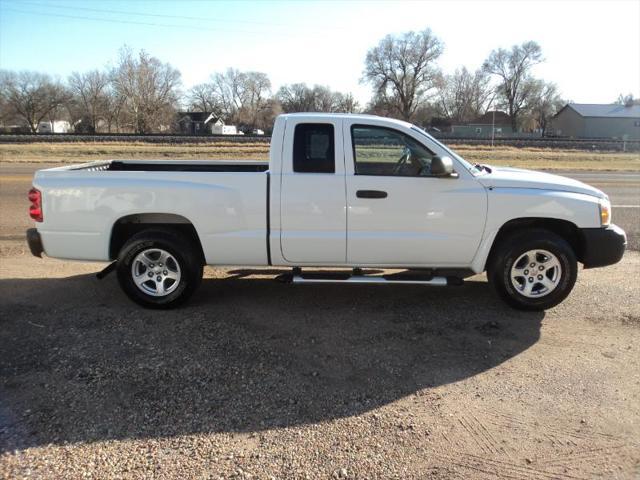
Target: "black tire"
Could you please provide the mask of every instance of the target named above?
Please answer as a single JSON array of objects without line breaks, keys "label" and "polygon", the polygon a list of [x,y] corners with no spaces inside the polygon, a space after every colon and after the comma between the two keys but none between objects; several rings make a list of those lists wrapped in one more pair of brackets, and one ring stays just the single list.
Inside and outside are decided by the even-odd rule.
[{"label": "black tire", "polygon": [[[140,232],[129,239],[119,253],[117,261],[117,275],[120,286],[130,299],[146,308],[159,309],[168,309],[176,307],[185,302],[195,291],[201,282],[203,273],[203,264],[198,246],[191,240],[177,232],[167,229],[154,229]],[[171,261],[174,269],[176,263],[179,268],[180,276],[178,282],[166,281],[170,284],[167,290],[171,289],[170,293],[162,296],[155,296],[144,291],[135,284],[132,269],[136,257],[143,252],[155,249],[162,249],[173,257]],[[151,285],[155,281],[151,280]]]},{"label": "black tire", "polygon": [[[577,279],[577,263],[575,253],[567,241],[553,232],[542,229],[531,229],[515,233],[502,240],[495,248],[490,259],[487,270],[488,280],[500,297],[513,308],[523,310],[538,311],[551,308],[562,302],[570,293]],[[561,270],[556,286],[552,291],[537,298],[531,298],[526,296],[518,290],[511,280],[511,272],[515,262],[524,254],[536,249],[548,251],[553,254],[559,262]]]}]

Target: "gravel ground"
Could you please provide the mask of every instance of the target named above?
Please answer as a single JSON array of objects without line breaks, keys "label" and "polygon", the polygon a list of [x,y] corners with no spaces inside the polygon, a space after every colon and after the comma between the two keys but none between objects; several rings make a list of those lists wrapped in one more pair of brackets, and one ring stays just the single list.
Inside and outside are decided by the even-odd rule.
[{"label": "gravel ground", "polygon": [[101,265],[32,258],[21,243],[0,241],[0,478],[176,478],[187,479],[244,478],[488,478],[530,479],[635,478],[640,477],[640,254],[629,251],[621,264],[604,269],[583,271],[572,295],[562,305],[545,313],[523,313],[508,309],[495,298],[481,275],[461,287],[442,289],[414,286],[290,286],[271,281],[262,271],[207,269],[205,282],[188,307],[172,312],[147,311],[134,306],[119,291],[114,275],[100,282],[93,275]]}]

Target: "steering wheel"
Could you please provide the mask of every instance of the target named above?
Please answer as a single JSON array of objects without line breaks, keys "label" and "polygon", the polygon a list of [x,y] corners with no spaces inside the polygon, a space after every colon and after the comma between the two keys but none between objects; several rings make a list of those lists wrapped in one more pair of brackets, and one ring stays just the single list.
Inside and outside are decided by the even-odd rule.
[{"label": "steering wheel", "polygon": [[411,155],[411,150],[407,147],[405,147],[401,156],[395,165],[393,169],[393,174],[395,175],[399,174],[410,159]]},{"label": "steering wheel", "polygon": [[430,163],[428,164],[424,164],[420,169],[418,173],[418,176],[430,176],[431,174],[431,165]]}]

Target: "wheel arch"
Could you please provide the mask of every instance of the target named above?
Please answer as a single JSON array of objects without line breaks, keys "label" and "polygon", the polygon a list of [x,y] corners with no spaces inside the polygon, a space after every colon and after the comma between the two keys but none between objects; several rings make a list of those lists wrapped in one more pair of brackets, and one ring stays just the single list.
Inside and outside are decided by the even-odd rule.
[{"label": "wheel arch", "polygon": [[113,260],[117,258],[118,254],[127,241],[133,236],[142,231],[156,228],[166,230],[172,230],[178,232],[190,240],[197,246],[199,255],[204,265],[205,259],[201,242],[197,231],[193,223],[187,218],[181,215],[166,213],[138,213],[136,214],[131,214],[121,217],[113,223],[110,233],[109,252],[109,258]]},{"label": "wheel arch", "polygon": [[501,226],[494,239],[490,250],[484,265],[484,271],[488,267],[493,259],[498,253],[500,244],[507,238],[515,233],[531,229],[543,229],[554,233],[564,239],[571,247],[578,261],[582,261],[584,250],[584,244],[583,237],[579,228],[573,223],[567,220],[539,217],[525,217],[521,218],[511,219]]}]

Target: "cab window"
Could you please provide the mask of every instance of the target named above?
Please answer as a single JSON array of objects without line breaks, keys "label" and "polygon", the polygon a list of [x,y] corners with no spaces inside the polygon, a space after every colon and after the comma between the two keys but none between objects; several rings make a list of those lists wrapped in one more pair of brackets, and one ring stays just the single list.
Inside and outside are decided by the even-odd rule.
[{"label": "cab window", "polygon": [[431,160],[435,155],[411,137],[399,131],[383,127],[354,125],[351,129],[355,172],[356,175],[397,176],[429,176],[431,172]]},{"label": "cab window", "polygon": [[307,123],[303,124],[298,124],[295,128],[293,150],[293,168],[294,172],[305,173],[335,173],[335,161],[334,128],[332,124],[316,124]]}]

